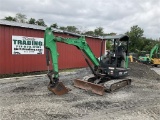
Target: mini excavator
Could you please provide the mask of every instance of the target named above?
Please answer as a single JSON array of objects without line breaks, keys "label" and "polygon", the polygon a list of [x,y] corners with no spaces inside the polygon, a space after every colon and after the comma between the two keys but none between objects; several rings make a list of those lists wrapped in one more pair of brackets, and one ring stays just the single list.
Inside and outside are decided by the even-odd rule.
[{"label": "mini excavator", "polygon": [[150,57],[151,63],[151,64],[155,66],[155,67],[159,67],[157,66],[160,65],[160,54],[157,53],[160,51],[159,48],[160,48],[160,44],[157,44],[151,49],[149,59]]},{"label": "mini excavator", "polygon": [[158,44],[156,44],[150,51],[150,55],[149,53],[147,57],[147,55],[143,56],[139,56],[139,57],[138,61],[145,64],[150,64],[156,67],[158,67],[159,64],[160,66],[160,58],[159,51],[160,45]]},{"label": "mini excavator", "polygon": [[[94,75],[84,80],[82,79],[75,79],[74,82],[74,86],[78,88],[91,91],[96,94],[100,95],[104,95],[105,91],[111,92],[131,84],[131,79],[127,78],[128,74],[128,51],[129,37],[125,35],[113,36],[109,36],[103,37],[101,44],[101,49],[104,43],[103,40],[113,40],[114,42],[113,46],[114,46],[112,54],[106,54],[108,55],[102,57],[102,49],[100,50],[101,56],[98,60],[95,56],[85,39],[85,36],[82,36],[78,34],[74,34],[69,32],[63,32],[65,33],[75,37],[73,38],[66,38],[58,36],[54,36],[53,32],[51,28],[47,28],[45,31],[44,39],[44,43],[46,50],[46,54],[47,64],[49,67],[49,51],[50,53],[52,62],[53,70],[49,70],[48,74],[47,75],[50,80],[48,87],[48,89],[52,92],[57,95],[62,95],[67,93],[71,90],[65,86],[59,79],[58,60],[58,55],[56,43],[58,42],[72,45],[76,47],[81,51],[84,58],[90,69],[93,74]],[[94,67],[90,64],[89,59],[94,66]]]}]

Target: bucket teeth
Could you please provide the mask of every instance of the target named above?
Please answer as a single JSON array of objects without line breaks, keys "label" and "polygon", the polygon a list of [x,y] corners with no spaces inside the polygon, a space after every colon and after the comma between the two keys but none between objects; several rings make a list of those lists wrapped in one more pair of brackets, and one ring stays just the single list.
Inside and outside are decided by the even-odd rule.
[{"label": "bucket teeth", "polygon": [[57,95],[61,95],[66,94],[70,91],[69,90],[67,87],[66,88],[62,82],[58,82],[56,85],[52,86],[52,84],[50,84],[48,85],[48,89],[52,92]]}]

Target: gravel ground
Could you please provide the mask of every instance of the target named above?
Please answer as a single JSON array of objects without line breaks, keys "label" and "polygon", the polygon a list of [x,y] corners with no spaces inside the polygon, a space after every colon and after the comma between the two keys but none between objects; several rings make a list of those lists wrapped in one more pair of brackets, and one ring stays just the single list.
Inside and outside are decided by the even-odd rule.
[{"label": "gravel ground", "polygon": [[86,75],[90,74],[89,69],[79,69],[72,72],[61,73],[60,80],[68,87],[72,89],[69,93],[62,96],[57,96],[52,93],[48,91],[47,86],[49,81],[47,77],[44,75],[26,77],[22,77],[9,79],[0,79],[0,120],[62,120],[117,120],[142,120],[140,119],[149,120],[159,120],[160,116],[160,76],[149,66],[144,65],[139,63],[131,63],[129,73],[130,71],[130,76],[129,76],[132,80],[132,84],[115,92],[111,93],[107,93],[103,96],[96,95],[88,91],[86,91],[73,87],[73,79],[77,78],[81,78]]}]

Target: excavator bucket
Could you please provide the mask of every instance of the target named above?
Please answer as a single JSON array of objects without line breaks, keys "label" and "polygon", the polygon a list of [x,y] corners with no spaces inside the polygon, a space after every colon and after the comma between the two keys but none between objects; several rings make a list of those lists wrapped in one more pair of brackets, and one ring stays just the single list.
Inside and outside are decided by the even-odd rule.
[{"label": "excavator bucket", "polygon": [[48,85],[48,89],[52,92],[57,95],[61,95],[65,94],[69,92],[69,89],[67,87],[66,88],[62,82],[58,82],[55,86],[53,86],[50,84]]},{"label": "excavator bucket", "polygon": [[105,91],[104,87],[98,84],[96,84],[82,80],[78,79],[75,79],[74,82],[74,86],[85,90],[88,91],[92,91],[92,92],[97,94],[100,95],[104,95],[104,91]]}]

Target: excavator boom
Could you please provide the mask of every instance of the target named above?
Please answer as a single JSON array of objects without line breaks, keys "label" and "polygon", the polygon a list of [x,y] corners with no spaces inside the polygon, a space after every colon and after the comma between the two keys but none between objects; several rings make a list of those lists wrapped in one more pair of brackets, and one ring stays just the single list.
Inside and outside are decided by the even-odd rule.
[{"label": "excavator boom", "polygon": [[[77,47],[78,49],[82,51],[82,53],[84,56],[87,63],[89,64],[89,63],[87,59],[88,57],[89,59],[94,65],[98,67],[100,64],[98,60],[93,53],[86,41],[84,36],[80,36],[79,38],[71,38],[55,37],[52,32],[51,28],[47,28],[45,32],[44,39],[45,42],[44,43],[46,48],[49,49],[49,50],[51,54],[53,69],[55,71],[51,71],[47,74],[50,80],[50,84],[48,85],[48,89],[54,93],[58,95],[61,95],[66,93],[70,90],[64,86],[62,82],[59,82],[58,67],[58,54],[57,49],[56,42],[59,42],[72,45]],[[98,87],[100,89],[104,87],[97,85],[91,85],[90,85],[92,89],[93,92],[95,87],[96,89]],[[92,67],[90,66],[92,72],[96,77],[96,74]],[[76,86],[81,86],[81,84],[82,83],[78,82],[79,84],[74,85]],[[77,83],[77,80],[75,80],[75,83]],[[54,78],[53,76],[54,74]]]},{"label": "excavator boom", "polygon": [[[112,81],[113,78],[120,78],[124,77],[128,75],[128,68],[127,70],[128,64],[128,56],[127,58],[128,52],[128,36],[119,36],[114,40],[114,44],[115,54],[112,56],[108,57],[105,59],[100,58],[100,60],[97,59],[90,48],[87,42],[86,41],[84,36],[76,35],[72,33],[66,33],[74,36],[74,38],[66,38],[54,36],[53,32],[52,32],[51,28],[47,28],[45,31],[44,40],[45,48],[50,52],[52,60],[53,71],[49,71],[47,75],[49,76],[50,82],[48,86],[48,89],[57,95],[62,95],[68,93],[70,89],[64,86],[64,85],[60,80],[59,82],[58,65],[58,55],[56,42],[59,42],[72,45],[76,47],[80,50],[93,74],[93,77],[90,77],[86,80],[75,79],[74,82],[74,86],[82,89],[89,90],[96,94],[103,95],[106,88],[107,86],[107,91],[110,91],[118,89],[127,85],[131,83],[131,79],[127,79]],[[116,45],[120,45],[119,44],[124,41],[127,43],[127,47],[122,46],[116,47]],[[88,60],[88,59],[93,63],[94,67],[93,69]],[[103,42],[102,40],[101,53],[101,57],[102,55],[102,50]],[[110,83],[108,88],[107,82]],[[47,60],[47,65],[49,65],[49,63]],[[107,81],[111,81],[112,82],[109,82]],[[46,59],[49,60],[49,58]]]}]

